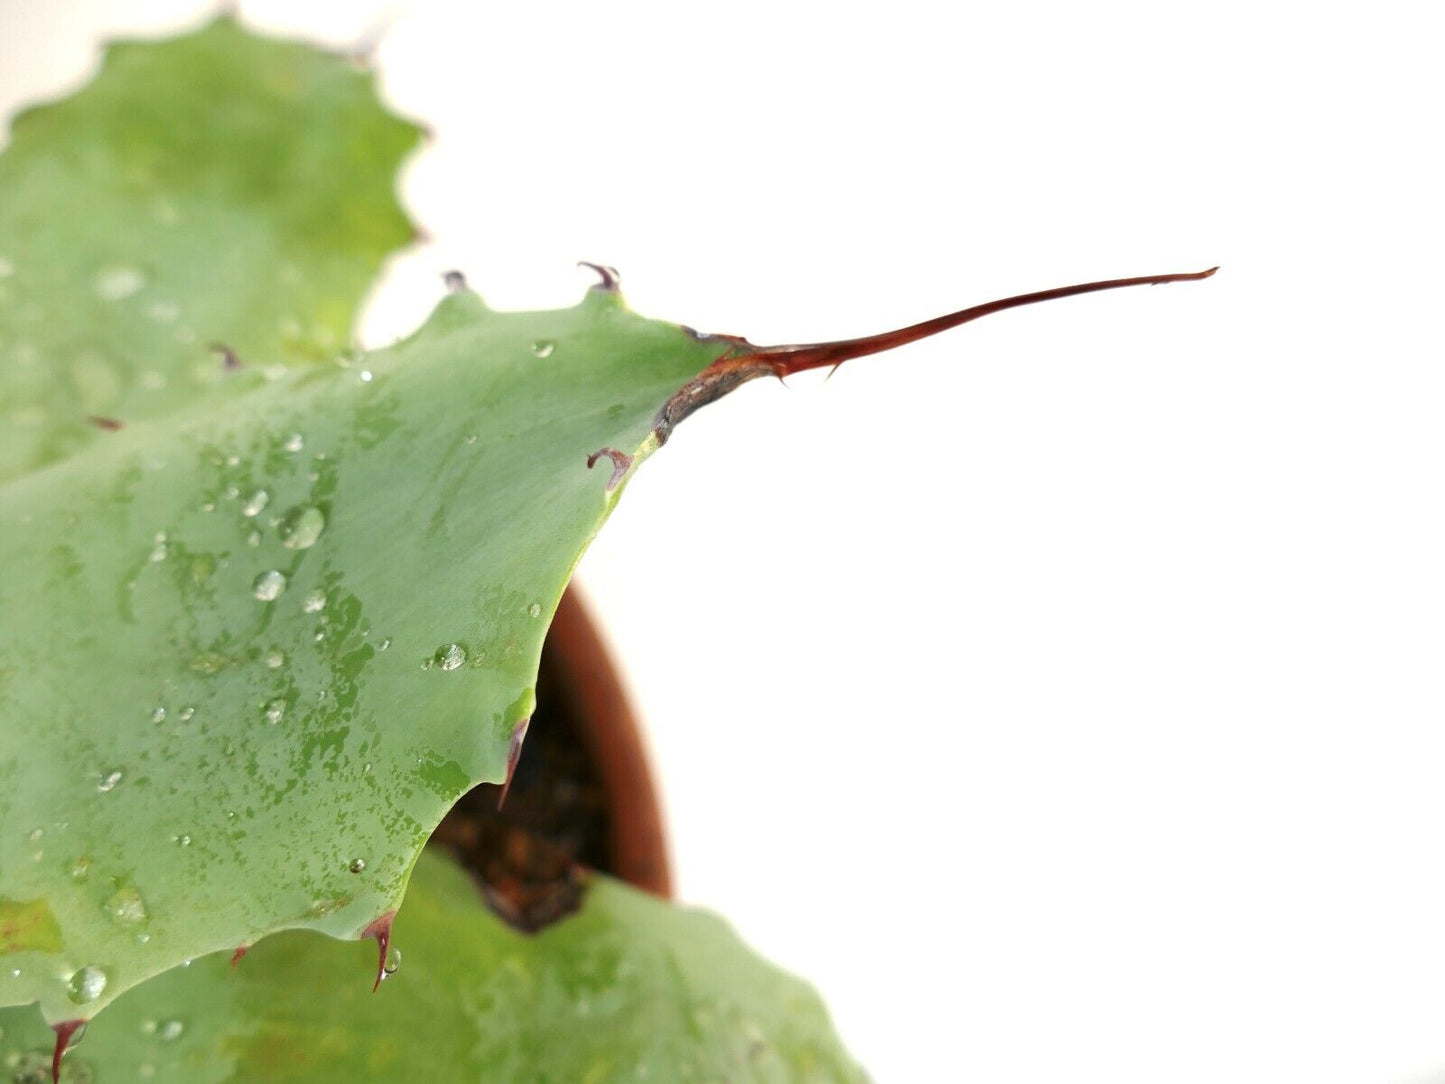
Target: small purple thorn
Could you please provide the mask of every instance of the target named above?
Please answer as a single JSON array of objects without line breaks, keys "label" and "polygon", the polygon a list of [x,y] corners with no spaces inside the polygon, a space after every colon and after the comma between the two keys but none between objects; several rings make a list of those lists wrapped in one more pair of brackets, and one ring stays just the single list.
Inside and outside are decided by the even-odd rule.
[{"label": "small purple thorn", "polygon": [[464,273],[458,270],[451,270],[444,273],[442,277],[447,290],[452,293],[464,292],[469,288]]},{"label": "small purple thorn", "polygon": [[243,957],[249,952],[250,946],[247,944],[242,944],[237,947],[232,956],[230,962],[230,967],[234,970]]},{"label": "small purple thorn", "polygon": [[107,431],[117,431],[123,428],[123,424],[120,420],[108,417],[93,415],[88,415],[87,420],[90,424]]},{"label": "small purple thorn", "polygon": [[394,910],[382,915],[369,924],[361,935],[361,939],[372,938],[378,942],[379,956],[377,975],[372,992],[375,993],[386,976],[386,964],[390,946],[391,929],[396,914]]},{"label": "small purple thorn", "polygon": [[589,455],[587,459],[587,466],[590,470],[601,457],[608,457],[613,463],[613,473],[606,486],[608,492],[614,490],[625,476],[633,461],[632,456],[611,447],[605,447]]},{"label": "small purple thorn", "polygon": [[221,356],[223,370],[227,372],[235,372],[244,367],[239,357],[233,349],[223,343],[211,343],[208,348]]},{"label": "small purple thorn", "polygon": [[58,1084],[60,1077],[61,1061],[76,1032],[85,1027],[87,1021],[83,1019],[75,1019],[58,1023],[52,1026],[56,1036],[52,1060],[52,1078],[53,1084]]},{"label": "small purple thorn", "polygon": [[593,288],[615,293],[619,289],[620,281],[620,273],[614,267],[583,261],[579,261],[577,266],[589,268],[599,276],[600,280]]},{"label": "small purple thorn", "polygon": [[514,729],[510,739],[505,779],[497,803],[497,810],[501,810],[509,792],[517,765],[519,761],[524,741],[531,717],[526,717],[519,722]]}]

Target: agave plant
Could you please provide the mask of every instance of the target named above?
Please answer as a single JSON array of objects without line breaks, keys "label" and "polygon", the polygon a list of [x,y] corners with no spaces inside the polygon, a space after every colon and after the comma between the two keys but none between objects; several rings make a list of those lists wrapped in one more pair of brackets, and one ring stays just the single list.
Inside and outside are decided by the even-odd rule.
[{"label": "agave plant", "polygon": [[[627,309],[609,268],[575,307],[551,312],[494,312],[455,275],[425,325],[388,350],[357,352],[352,319],[383,258],[415,235],[394,196],[394,173],[421,133],[379,105],[372,73],[345,56],[254,35],[227,17],[174,41],[112,44],[96,80],[69,99],[18,115],[0,170],[0,720],[0,996],[4,1062],[19,1078],[228,1080],[495,1079],[861,1080],[810,989],[751,956],[718,920],[594,877],[580,912],[531,937],[493,917],[453,858],[423,848],[444,814],[474,785],[508,780],[531,714],[542,639],[573,567],[639,467],[689,414],[751,379],[840,364],[1007,308],[1093,290],[1206,277],[1211,271],[1090,283],[995,301],[874,338],[767,348],[642,317]],[[372,997],[404,942],[406,974]],[[377,942],[377,963],[359,960],[357,938]],[[84,1051],[62,1058],[92,1019]]]}]

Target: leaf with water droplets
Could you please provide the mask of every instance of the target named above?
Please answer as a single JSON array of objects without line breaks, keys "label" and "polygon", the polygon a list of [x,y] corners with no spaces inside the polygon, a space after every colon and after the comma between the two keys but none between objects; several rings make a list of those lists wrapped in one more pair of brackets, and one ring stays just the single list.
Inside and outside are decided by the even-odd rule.
[{"label": "leaf with water droplets", "polygon": [[[98,1078],[199,1084],[246,1081],[340,1084],[380,1080],[466,1084],[494,1081],[576,1084],[581,1081],[810,1081],[819,1084],[861,1084],[866,1078],[843,1048],[818,997],[807,985],[760,960],[717,917],[667,903],[603,878],[593,878],[577,914],[532,936],[511,929],[487,910],[472,880],[446,855],[429,848],[418,862],[407,902],[393,929],[406,958],[393,946],[385,964],[393,975],[372,995],[375,951],[369,944],[343,946],[301,933],[282,934],[257,944],[233,970],[229,953],[218,953],[143,984],[92,1025],[83,1047],[67,1057],[94,1069]],[[52,1037],[32,1008],[0,1010],[0,1060],[48,1049]]]},{"label": "leaf with water droplets", "polygon": [[201,398],[247,382],[251,363],[293,368],[328,361],[350,344],[352,316],[385,256],[415,234],[393,197],[394,170],[419,141],[419,128],[389,115],[377,101],[372,72],[311,47],[256,38],[224,17],[190,35],[161,45],[127,40],[109,46],[97,79],[70,99],[28,110],[13,119],[11,144],[0,158],[0,413],[0,480],[66,457],[108,436],[89,417],[133,423],[172,417]]},{"label": "leaf with water droplets", "polygon": [[[465,288],[451,291],[412,338],[343,365],[302,365],[322,341],[344,341],[358,277],[399,234],[389,171],[415,130],[380,113],[368,78],[312,49],[254,38],[225,20],[172,44],[116,46],[96,83],[70,101],[25,115],[0,163],[1,347],[25,356],[0,369],[0,400],[16,439],[0,446],[0,864],[5,902],[48,923],[7,942],[0,1005],[36,1002],[53,1025],[91,1016],[149,977],[292,927],[353,939],[399,908],[417,854],[446,811],[474,784],[507,780],[529,717],[543,636],[571,571],[636,469],[678,421],[747,380],[841,362],[1016,304],[1131,283],[1093,284],[993,303],[869,340],[761,350],[638,316],[625,307],[612,272],[575,307],[549,313],[496,313]],[[204,343],[226,343],[216,385],[187,378],[187,352],[151,338],[156,303]],[[123,428],[74,427],[98,403],[125,406]],[[123,346],[124,365],[87,352]],[[30,340],[31,322],[60,329]]]}]

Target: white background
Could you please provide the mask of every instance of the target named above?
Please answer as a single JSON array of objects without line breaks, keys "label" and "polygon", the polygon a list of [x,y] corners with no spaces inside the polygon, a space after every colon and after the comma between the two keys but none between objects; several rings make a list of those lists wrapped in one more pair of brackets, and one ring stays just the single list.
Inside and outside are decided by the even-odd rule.
[{"label": "white background", "polygon": [[[1093,278],[1224,266],[1213,281],[1088,297],[1010,313],[821,379],[755,384],[691,420],[640,474],[581,570],[645,714],[665,791],[682,897],[722,911],[761,951],[820,986],[850,1047],[882,1084],[896,1082],[1445,1081],[1445,513],[1442,509],[1441,39],[1427,4],[925,4],[899,0],[858,12],[839,4],[453,4],[245,0],[247,21],[345,45],[392,12],[378,55],[389,100],[438,134],[405,175],[406,203],[437,241],[397,261],[366,322],[368,341],[382,344],[419,321],[439,294],[438,273],[455,265],[498,308],[570,305],[589,281],[577,258],[618,264],[636,310],[770,343],[882,330],[996,296]],[[0,0],[0,109],[75,86],[105,34],[172,31],[205,14],[197,3]]]}]

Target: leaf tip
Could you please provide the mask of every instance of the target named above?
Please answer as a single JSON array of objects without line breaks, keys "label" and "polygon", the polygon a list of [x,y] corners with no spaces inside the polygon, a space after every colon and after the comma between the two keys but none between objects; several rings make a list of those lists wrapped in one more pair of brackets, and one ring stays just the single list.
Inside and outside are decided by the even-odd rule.
[{"label": "leaf tip", "polygon": [[597,461],[604,457],[610,459],[613,465],[613,472],[606,485],[606,492],[611,492],[616,489],[626,475],[633,462],[633,456],[611,447],[605,447],[589,455],[586,461],[588,469],[593,468]]},{"label": "leaf tip", "polygon": [[598,275],[600,281],[592,285],[591,289],[614,293],[619,292],[621,276],[616,268],[586,261],[579,261],[577,266],[588,268]]},{"label": "leaf tip", "polygon": [[393,910],[383,914],[369,924],[360,935],[360,939],[372,938],[377,941],[379,954],[376,977],[373,987],[373,994],[377,991],[381,983],[387,976],[387,961],[390,950],[391,930],[397,912]]},{"label": "leaf tip", "polygon": [[510,789],[520,756],[530,720],[530,715],[520,720],[514,728],[509,743],[505,778],[497,802],[498,812],[502,809]]},{"label": "leaf tip", "polygon": [[52,1084],[59,1084],[62,1059],[68,1048],[73,1042],[78,1043],[80,1037],[83,1033],[87,1023],[86,1019],[74,1019],[54,1024],[52,1028],[56,1035],[51,1064]]}]

